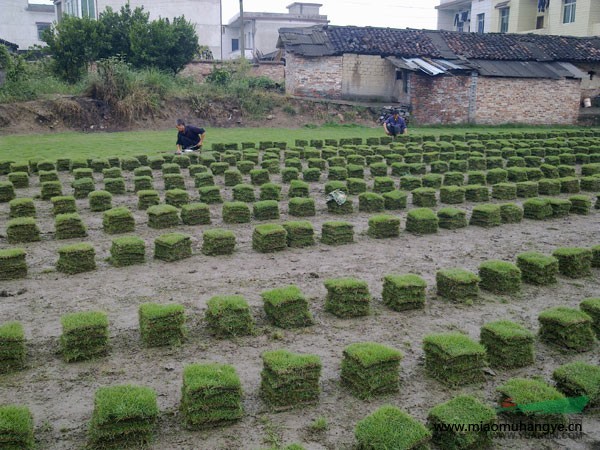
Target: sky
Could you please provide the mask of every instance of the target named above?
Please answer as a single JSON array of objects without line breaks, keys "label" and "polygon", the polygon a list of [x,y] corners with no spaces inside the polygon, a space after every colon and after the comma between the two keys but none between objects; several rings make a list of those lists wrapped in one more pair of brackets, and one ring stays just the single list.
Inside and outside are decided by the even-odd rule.
[{"label": "sky", "polygon": [[[369,26],[399,28],[436,29],[437,21],[437,11],[434,7],[439,4],[441,0],[304,0],[307,2],[322,3],[321,14],[327,15],[332,25],[346,25]],[[244,0],[244,10],[252,12],[274,12],[287,13],[286,6],[294,2],[296,0]],[[223,16],[223,23],[226,24],[239,10],[239,0],[222,0]],[[52,0],[29,0],[33,3],[39,3],[52,4]]]}]

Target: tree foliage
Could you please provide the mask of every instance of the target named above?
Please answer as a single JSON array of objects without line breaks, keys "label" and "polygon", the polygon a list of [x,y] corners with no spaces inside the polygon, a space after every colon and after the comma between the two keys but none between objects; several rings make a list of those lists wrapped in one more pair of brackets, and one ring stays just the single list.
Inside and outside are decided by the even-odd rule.
[{"label": "tree foliage", "polygon": [[67,81],[74,82],[80,79],[91,63],[103,59],[118,56],[135,68],[152,68],[177,73],[192,59],[198,50],[198,38],[193,25],[183,17],[175,17],[172,22],[167,19],[149,20],[149,13],[143,11],[143,7],[137,7],[133,11],[127,3],[117,14],[109,6],[97,20],[67,16],[44,33],[43,39],[48,45],[47,50],[53,58],[53,69],[56,74]]}]

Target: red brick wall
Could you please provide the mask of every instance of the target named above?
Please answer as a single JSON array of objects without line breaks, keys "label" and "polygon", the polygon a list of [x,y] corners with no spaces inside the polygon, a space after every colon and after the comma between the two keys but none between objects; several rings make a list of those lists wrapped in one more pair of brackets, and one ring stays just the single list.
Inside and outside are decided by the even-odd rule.
[{"label": "red brick wall", "polygon": [[471,76],[459,76],[441,75],[433,77],[424,74],[412,73],[410,77],[409,88],[411,98],[413,122],[417,124],[444,124],[469,123],[469,95],[471,80]]},{"label": "red brick wall", "polygon": [[295,55],[287,52],[286,57],[285,77],[286,93],[299,96],[338,99],[342,97],[342,67],[343,65],[341,56],[318,57],[309,58]]}]

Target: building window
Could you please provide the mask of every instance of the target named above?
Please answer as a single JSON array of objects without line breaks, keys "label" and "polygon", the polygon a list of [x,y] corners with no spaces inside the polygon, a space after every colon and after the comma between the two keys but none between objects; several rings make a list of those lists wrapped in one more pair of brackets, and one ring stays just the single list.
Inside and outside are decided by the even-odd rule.
[{"label": "building window", "polygon": [[78,5],[77,0],[66,0],[65,2],[64,13],[69,16],[78,17]]},{"label": "building window", "polygon": [[96,18],[95,9],[95,0],[81,0],[82,13],[81,17],[86,18],[90,18],[94,19]]},{"label": "building window", "polygon": [[544,16],[538,16],[536,20],[536,29],[543,29],[544,27]]},{"label": "building window", "polygon": [[477,15],[477,32],[480,33],[484,33],[485,18],[485,14],[483,13]]},{"label": "building window", "polygon": [[234,52],[238,50],[239,50],[239,39],[236,38],[231,40],[231,51]]},{"label": "building window", "polygon": [[245,39],[245,43],[246,49],[251,49],[253,48],[252,39],[252,33],[247,31]]},{"label": "building window", "polygon": [[509,18],[509,12],[510,8],[504,8],[500,9],[500,33],[504,33],[508,32]]},{"label": "building window", "polygon": [[38,40],[42,41],[43,32],[48,29],[50,28],[51,24],[49,23],[36,23],[37,28]]},{"label": "building window", "polygon": [[563,13],[563,22],[564,24],[571,23],[575,22],[576,4],[576,0],[564,0]]}]

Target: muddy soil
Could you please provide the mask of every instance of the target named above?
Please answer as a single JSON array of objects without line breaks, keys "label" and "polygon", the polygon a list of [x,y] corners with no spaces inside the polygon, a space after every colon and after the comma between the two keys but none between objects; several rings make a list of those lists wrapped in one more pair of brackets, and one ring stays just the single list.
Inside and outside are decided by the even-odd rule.
[{"label": "muddy soil", "polygon": [[[566,353],[536,341],[536,363],[517,370],[496,370],[487,374],[484,383],[450,390],[424,374],[422,340],[426,334],[459,330],[478,340],[481,325],[504,317],[521,323],[534,332],[538,330],[537,315],[544,309],[558,305],[577,307],[581,299],[600,296],[600,269],[594,269],[592,276],[580,279],[559,278],[558,284],[547,288],[524,285],[520,295],[498,296],[483,292],[473,305],[447,303],[435,295],[435,272],[441,268],[462,267],[476,272],[482,262],[491,259],[514,261],[520,252],[534,250],[548,254],[560,246],[590,246],[600,244],[600,211],[543,222],[529,221],[487,229],[471,226],[456,231],[441,230],[436,235],[416,236],[403,231],[399,238],[376,240],[366,236],[368,214],[358,212],[343,217],[327,214],[322,183],[311,183],[311,194],[318,202],[317,216],[310,219],[319,235],[323,221],[346,219],[355,225],[355,243],[334,248],[318,242],[311,248],[291,249],[274,254],[259,254],[251,249],[251,234],[257,221],[237,226],[222,223],[221,205],[211,205],[212,225],[155,230],[148,227],[146,213],[137,209],[135,193],[114,196],[113,205],[130,207],[136,219],[136,234],[146,241],[147,263],[118,269],[106,262],[113,237],[102,231],[102,213],[90,212],[87,200],[77,200],[78,209],[89,230],[88,239],[56,240],[50,202],[35,200],[43,241],[21,245],[27,250],[28,279],[2,282],[1,321],[18,320],[25,326],[29,354],[27,370],[0,377],[0,402],[26,405],[33,411],[38,448],[62,450],[84,448],[96,388],[126,383],[148,386],[156,390],[161,413],[152,449],[257,449],[297,442],[309,449],[352,449],[354,424],[383,404],[393,403],[424,423],[428,409],[461,393],[471,393],[493,406],[497,400],[495,388],[511,377],[539,377],[551,383],[551,373],[559,365],[576,360],[599,363],[600,345],[585,354]],[[184,365],[211,361],[232,364],[240,375],[244,391],[245,418],[231,427],[195,432],[184,430],[178,410]],[[270,412],[259,396],[262,351],[282,348],[321,356],[323,367],[319,405],[277,413]],[[401,385],[399,393],[370,401],[357,400],[338,384],[343,347],[358,341],[376,341],[400,349],[405,356],[401,364]],[[94,361],[66,364],[58,353],[58,340],[61,333],[60,317],[66,313],[100,309],[109,315],[111,343],[109,356]],[[188,319],[189,338],[181,347],[144,349],[139,339],[137,310],[141,302],[183,303]],[[217,294],[241,294],[248,300],[257,323],[257,335],[229,340],[216,339],[208,333],[203,319],[207,300]],[[292,283],[298,285],[310,301],[316,325],[304,329],[279,331],[266,323],[260,292]],[[343,320],[324,312],[324,279],[346,275],[367,281],[373,297],[373,313],[367,317]],[[382,277],[390,273],[416,273],[428,282],[426,308],[418,311],[394,312],[381,305]],[[597,449],[600,445],[600,416],[597,411],[583,416],[583,437],[579,440],[495,440],[494,448],[564,449]],[[58,247],[78,241],[92,242],[96,251],[97,271],[70,276],[54,271]],[[192,235],[193,257],[169,264],[152,259],[154,238],[172,230]],[[200,253],[203,230],[216,227],[234,230],[238,249],[231,257],[207,257]],[[35,197],[40,191],[38,176],[31,176],[31,187],[18,190],[18,197]],[[313,434],[307,427],[319,416],[327,418],[329,430]],[[8,217],[8,203],[0,204],[0,234],[4,234]],[[192,179],[184,169],[188,192],[197,199]],[[289,219],[286,200],[280,201],[281,222]],[[65,193],[70,193],[71,175],[61,174]],[[162,191],[163,183],[159,170],[154,172],[155,187]],[[231,188],[221,188],[224,199],[231,199]],[[133,190],[132,174],[126,173],[128,189]],[[101,175],[95,174],[97,190],[103,187]],[[1,235],[0,248],[11,247]],[[399,212],[403,230],[407,213]],[[475,204],[466,203],[460,206],[470,211]],[[272,181],[280,182],[280,175],[272,175]]]}]

